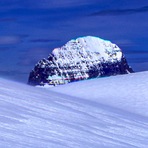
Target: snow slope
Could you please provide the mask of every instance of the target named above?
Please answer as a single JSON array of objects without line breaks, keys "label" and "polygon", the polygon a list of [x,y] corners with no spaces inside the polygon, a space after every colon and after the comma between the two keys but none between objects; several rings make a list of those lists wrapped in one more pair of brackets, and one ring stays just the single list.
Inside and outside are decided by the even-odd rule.
[{"label": "snow slope", "polygon": [[83,99],[90,100],[95,101],[95,102],[111,106],[117,108],[118,108],[141,115],[146,116],[148,116],[148,108],[147,110],[148,102],[148,90],[147,92],[148,86],[148,80],[147,75],[148,77],[148,72],[141,72],[132,74],[125,75],[115,76],[97,79],[93,79],[86,81],[79,82],[78,85],[69,84],[69,85],[56,88],[52,88],[57,92],[60,92],[66,94],[76,97],[85,98]]},{"label": "snow slope", "polygon": [[148,142],[148,108],[147,110],[148,102],[148,94],[147,90],[148,86],[148,72],[144,72],[140,73],[131,74],[120,76],[116,76],[82,81],[46,89],[44,88],[33,87],[26,85],[2,79],[0,79],[0,147],[5,148],[13,147],[18,148],[147,148]]}]

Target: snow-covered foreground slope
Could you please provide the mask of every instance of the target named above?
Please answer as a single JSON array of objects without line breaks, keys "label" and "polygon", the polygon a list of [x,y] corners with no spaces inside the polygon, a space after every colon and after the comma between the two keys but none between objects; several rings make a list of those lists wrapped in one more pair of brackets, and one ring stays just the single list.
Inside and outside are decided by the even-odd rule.
[{"label": "snow-covered foreground slope", "polygon": [[147,110],[148,102],[148,94],[147,90],[148,86],[148,72],[141,73],[97,79],[82,81],[47,89],[41,88],[33,87],[2,79],[0,79],[0,147],[5,148],[13,147],[18,148],[93,148],[147,148],[148,144],[148,108]]},{"label": "snow-covered foreground slope", "polygon": [[72,83],[66,86],[64,86],[57,88],[53,88],[52,90],[66,94],[76,97],[79,97],[84,99],[89,100],[106,105],[121,109],[134,113],[144,116],[148,116],[148,72],[139,72],[141,73],[137,73],[125,75],[115,76],[89,80],[85,81],[79,82],[75,85]]}]

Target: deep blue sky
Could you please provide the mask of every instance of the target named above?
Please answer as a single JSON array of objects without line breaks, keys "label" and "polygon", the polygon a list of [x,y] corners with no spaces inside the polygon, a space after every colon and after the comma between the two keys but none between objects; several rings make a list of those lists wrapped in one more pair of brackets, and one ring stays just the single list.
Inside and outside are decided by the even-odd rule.
[{"label": "deep blue sky", "polygon": [[117,44],[122,49],[126,56],[129,63],[135,71],[139,71],[148,70],[148,0],[139,0],[141,1],[133,0],[128,1],[126,0],[56,0],[0,0],[0,69],[0,76],[19,81],[26,82],[30,71],[39,60],[45,57],[46,58],[53,48],[59,47],[61,46],[71,39],[81,36],[91,35],[100,37],[111,41]]}]

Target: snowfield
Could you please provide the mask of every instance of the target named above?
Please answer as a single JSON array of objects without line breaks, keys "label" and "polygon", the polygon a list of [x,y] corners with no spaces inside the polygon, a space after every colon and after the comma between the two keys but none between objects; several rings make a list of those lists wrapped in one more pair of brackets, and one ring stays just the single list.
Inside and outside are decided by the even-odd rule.
[{"label": "snowfield", "polygon": [[0,148],[78,148],[148,148],[148,90],[147,92],[148,84],[148,72],[141,72],[126,75],[114,76],[102,78],[81,81],[50,88],[47,87],[43,88],[33,87],[23,84],[0,78]]}]

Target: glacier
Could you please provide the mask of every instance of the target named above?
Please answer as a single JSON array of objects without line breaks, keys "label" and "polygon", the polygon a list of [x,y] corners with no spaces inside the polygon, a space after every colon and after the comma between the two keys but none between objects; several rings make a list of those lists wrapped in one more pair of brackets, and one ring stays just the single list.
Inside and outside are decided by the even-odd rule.
[{"label": "glacier", "polygon": [[115,76],[102,78],[98,78],[80,81],[56,87],[34,87],[24,84],[0,78],[0,147],[3,148],[52,148],[99,148],[147,148],[148,144],[148,90],[147,92],[148,84],[148,70],[147,72],[131,73],[133,74]]}]

